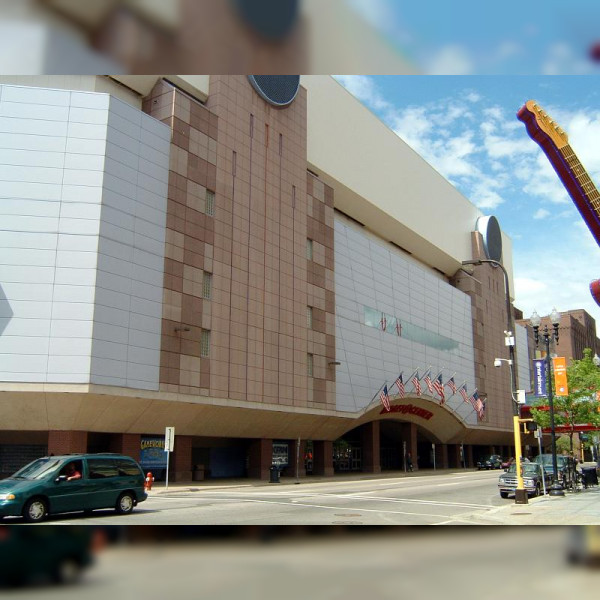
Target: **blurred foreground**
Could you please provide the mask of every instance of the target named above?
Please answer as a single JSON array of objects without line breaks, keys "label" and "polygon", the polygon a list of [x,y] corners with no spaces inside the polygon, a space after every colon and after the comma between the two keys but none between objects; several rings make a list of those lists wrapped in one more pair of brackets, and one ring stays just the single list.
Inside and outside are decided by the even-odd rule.
[{"label": "blurred foreground", "polygon": [[[430,598],[440,594],[470,598],[505,598],[518,593],[554,599],[569,594],[584,598],[596,598],[600,571],[587,568],[585,547],[600,535],[599,528],[474,528],[470,529],[307,527],[266,528],[261,527],[116,527],[100,530],[106,545],[96,553],[96,563],[86,571],[78,584],[66,586],[39,582],[34,586],[3,589],[6,597],[68,598],[85,594],[86,598],[121,598],[141,596],[150,600],[167,596],[222,598],[369,598],[397,598],[400,594],[418,598]],[[72,528],[45,526],[45,531],[59,537]],[[32,528],[6,525],[2,530],[24,531]],[[6,557],[5,550],[0,545],[2,563]],[[30,554],[25,552],[21,558],[26,563]]]},{"label": "blurred foreground", "polygon": [[524,11],[521,4],[513,0],[502,3],[483,3],[472,0],[450,3],[428,0],[413,4],[385,0],[125,0],[0,0],[0,71],[5,74],[154,74],[158,73],[351,74],[597,74],[600,55],[598,20],[600,13],[597,1],[573,0],[569,3],[548,0],[541,10]]}]

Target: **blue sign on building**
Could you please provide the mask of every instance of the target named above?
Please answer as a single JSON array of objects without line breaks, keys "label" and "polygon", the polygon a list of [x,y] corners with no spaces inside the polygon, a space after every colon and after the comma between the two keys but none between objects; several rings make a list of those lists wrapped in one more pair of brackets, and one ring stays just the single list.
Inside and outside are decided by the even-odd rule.
[{"label": "blue sign on building", "polygon": [[167,454],[164,450],[165,437],[142,437],[141,442],[140,463],[143,468],[166,468],[167,462]]}]

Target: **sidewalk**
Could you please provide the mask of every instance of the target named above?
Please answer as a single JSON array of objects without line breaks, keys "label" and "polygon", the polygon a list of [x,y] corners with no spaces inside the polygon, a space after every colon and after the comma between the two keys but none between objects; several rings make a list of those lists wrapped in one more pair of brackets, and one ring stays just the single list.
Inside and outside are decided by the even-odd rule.
[{"label": "sidewalk", "polygon": [[504,525],[600,525],[600,486],[592,486],[577,492],[565,492],[565,497],[557,497],[545,496],[529,499],[528,505],[518,505],[513,502],[507,505],[492,510],[482,515],[475,515],[471,518],[474,524]]}]

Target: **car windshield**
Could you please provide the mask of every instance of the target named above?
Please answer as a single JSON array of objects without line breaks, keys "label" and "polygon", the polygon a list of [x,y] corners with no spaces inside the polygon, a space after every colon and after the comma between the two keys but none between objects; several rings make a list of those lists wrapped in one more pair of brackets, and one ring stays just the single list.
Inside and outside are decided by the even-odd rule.
[{"label": "car windshield", "polygon": [[[537,470],[539,469],[538,464],[529,462],[525,463],[522,463],[522,469],[523,475],[534,475],[540,472]],[[516,473],[516,461],[509,466],[508,473]]]},{"label": "car windshield", "polygon": [[12,479],[41,479],[49,473],[59,467],[61,463],[60,459],[52,458],[40,458],[27,465],[12,475]]},{"label": "car windshield", "polygon": [[[537,455],[534,461],[538,464],[542,464],[545,466],[552,466],[552,455],[550,454]],[[567,463],[567,457],[562,455],[557,455],[557,465],[559,468],[565,466]]]}]

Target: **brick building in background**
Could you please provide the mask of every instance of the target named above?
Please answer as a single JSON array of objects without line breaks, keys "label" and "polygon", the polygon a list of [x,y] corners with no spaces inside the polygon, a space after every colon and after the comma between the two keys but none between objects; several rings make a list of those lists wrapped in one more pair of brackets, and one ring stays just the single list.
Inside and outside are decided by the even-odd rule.
[{"label": "brick building in background", "polygon": [[[462,260],[490,257],[490,238],[512,278],[511,241],[459,192],[329,76],[276,77],[156,76],[1,78],[0,83],[0,162],[2,166],[0,309],[0,472],[7,474],[34,455],[47,452],[119,451],[143,460],[168,426],[175,426],[174,480],[190,480],[193,476],[266,478],[276,455],[289,473],[330,475],[341,470],[402,469],[403,453],[410,450],[416,467],[472,465],[482,453],[510,454],[513,436],[509,373],[492,367],[495,357],[505,357],[506,301],[502,273],[485,263],[469,274],[461,270]],[[485,415],[478,417],[471,403],[446,387],[444,403],[424,385],[420,396],[406,379],[416,370],[456,382],[486,401]],[[519,380],[530,381],[526,329],[516,326]],[[377,393],[387,381],[393,410],[383,412]],[[407,394],[401,398],[392,384],[403,372]]]}]

